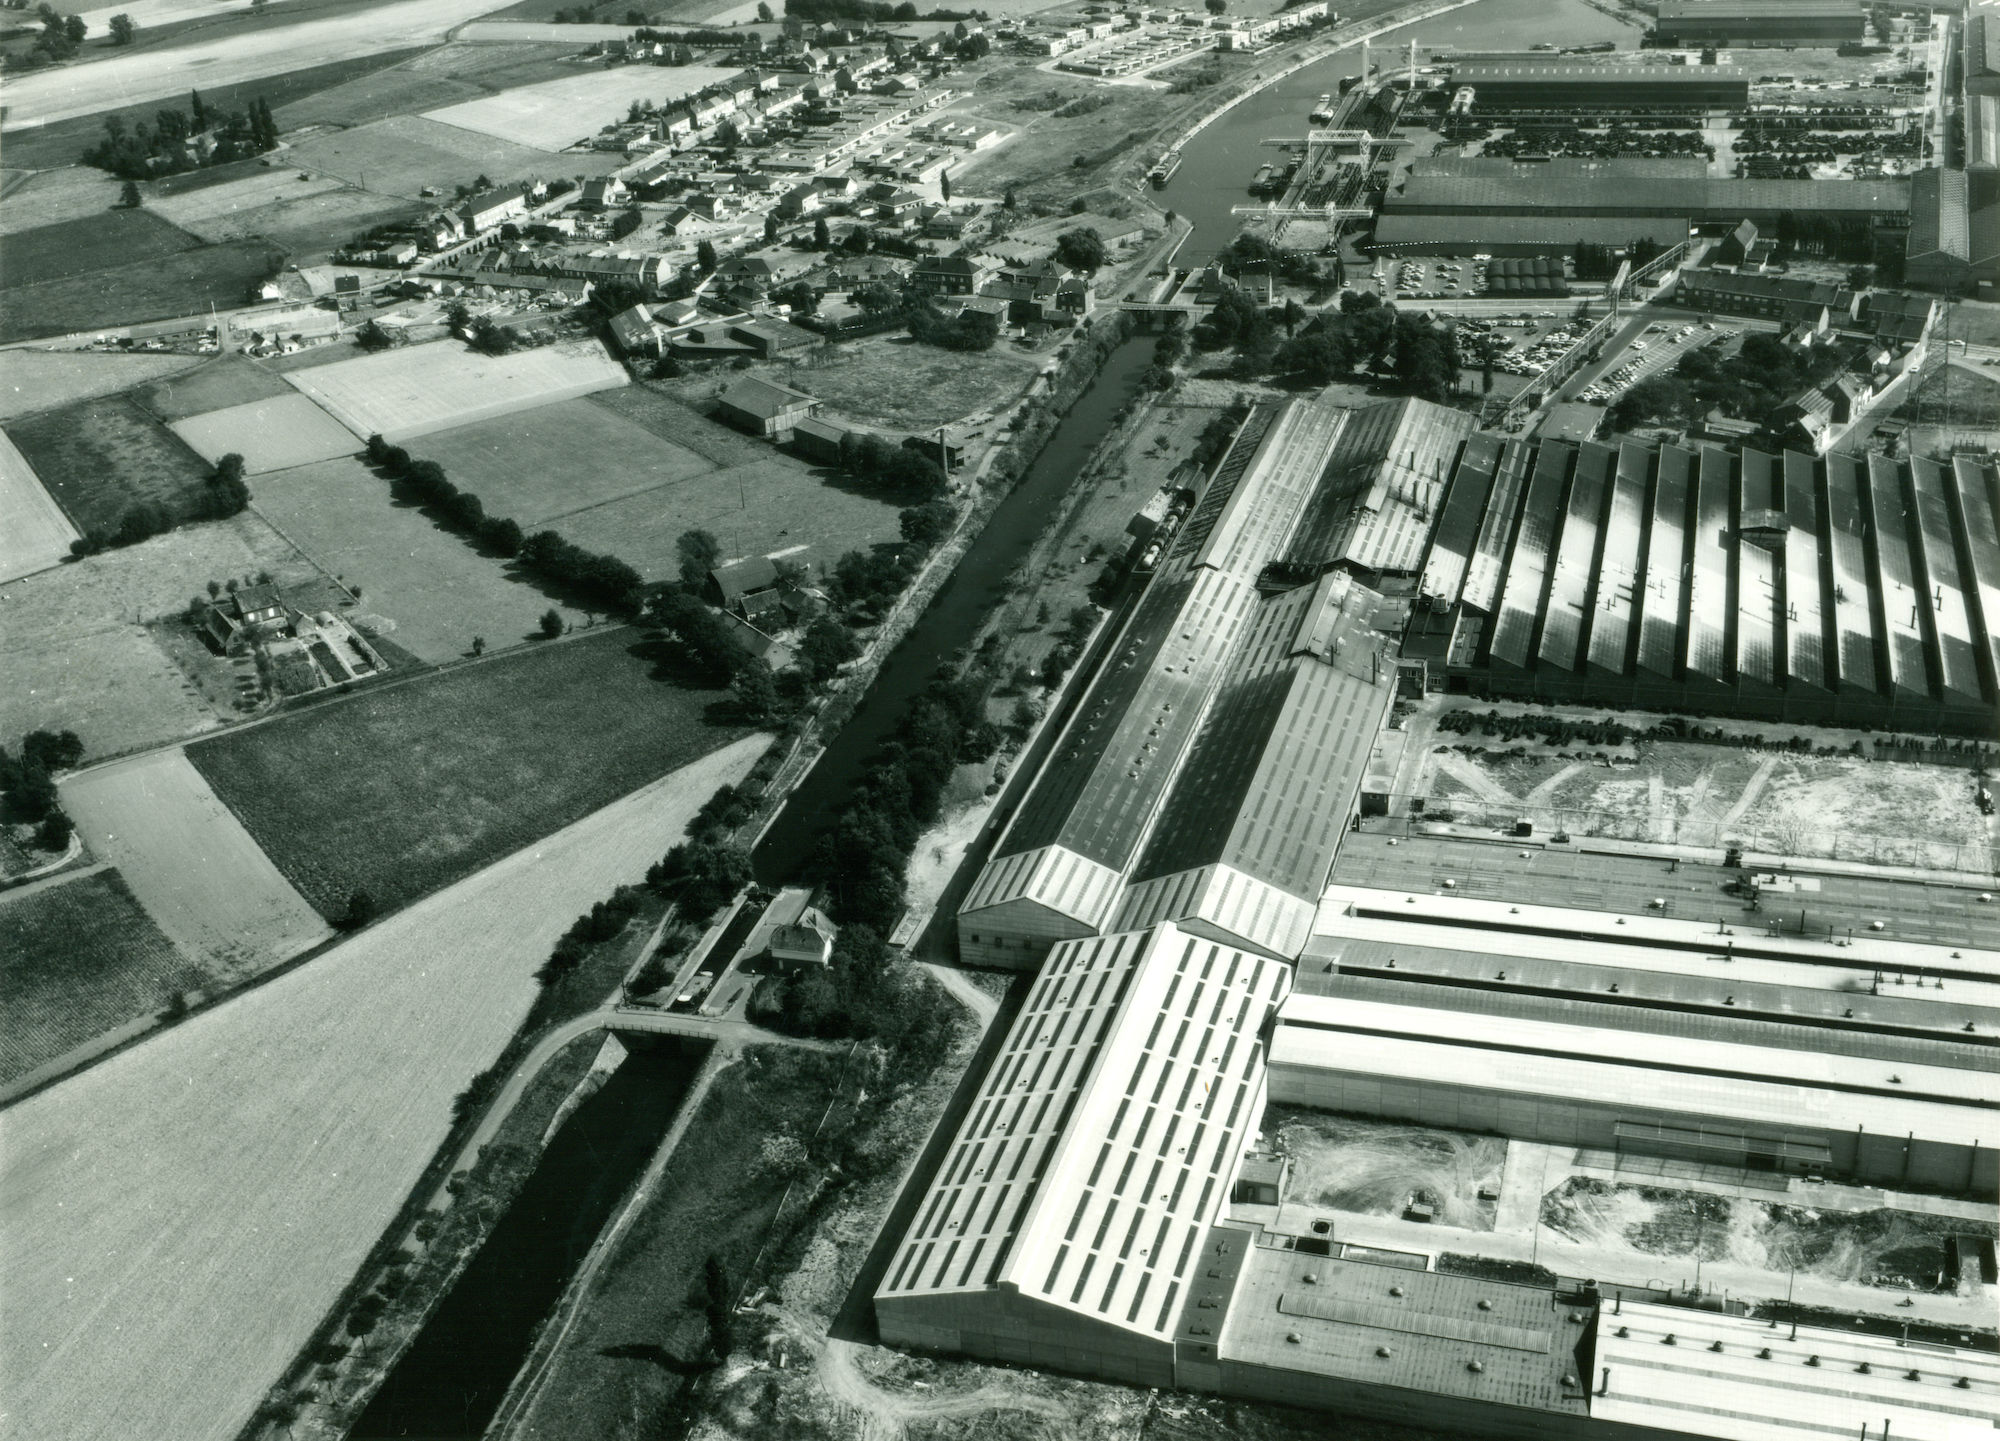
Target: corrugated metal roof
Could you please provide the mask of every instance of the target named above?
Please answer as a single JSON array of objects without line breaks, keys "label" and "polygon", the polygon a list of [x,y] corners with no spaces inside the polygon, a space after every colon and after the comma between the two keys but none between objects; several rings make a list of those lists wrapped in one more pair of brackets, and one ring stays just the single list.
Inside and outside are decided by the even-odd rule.
[{"label": "corrugated metal roof", "polygon": [[1785,667],[1791,681],[1818,687],[1826,686],[1825,620],[1819,562],[1821,542],[1817,500],[1818,483],[1813,457],[1792,450],[1783,454],[1783,506],[1789,522],[1784,551],[1785,618],[1784,623]]},{"label": "corrugated metal roof", "polygon": [[1748,72],[1735,66],[1614,63],[1601,65],[1575,61],[1476,60],[1456,63],[1450,68],[1452,86],[1504,83],[1599,84],[1609,86],[1679,88],[1750,82]]},{"label": "corrugated metal roof", "polygon": [[1560,441],[1541,445],[1524,503],[1490,647],[1493,659],[1524,669],[1531,657],[1535,628],[1543,605],[1552,542],[1561,521],[1563,497],[1575,448]]},{"label": "corrugated metal roof", "polygon": [[1982,697],[1976,645],[1958,563],[1943,467],[1924,458],[1910,461],[1911,480],[1916,502],[1914,531],[1921,559],[1935,641],[1935,658],[1941,683],[1948,694],[1976,704]]},{"label": "corrugated metal roof", "polygon": [[1421,582],[1421,594],[1449,601],[1458,599],[1493,488],[1493,479],[1503,447],[1503,438],[1481,431],[1470,437],[1450,482],[1432,535]]},{"label": "corrugated metal roof", "polygon": [[1773,553],[1739,533],[1734,546],[1738,569],[1737,593],[1738,601],[1735,624],[1734,671],[1739,679],[1773,686],[1783,678],[1777,671],[1775,634],[1778,621],[1777,560]]},{"label": "corrugated metal roof", "polygon": [[1970,568],[1970,593],[1977,643],[1990,666],[1989,675],[2000,675],[2000,531],[1997,527],[1990,471],[1970,456],[1954,457],[1951,479],[1951,496],[1966,539]]},{"label": "corrugated metal roof", "polygon": [[1888,681],[1894,688],[1918,695],[1930,694],[1930,670],[1921,617],[1927,601],[1917,588],[1910,543],[1910,518],[1899,466],[1889,457],[1871,452],[1867,461],[1867,489],[1873,533],[1877,583],[1888,642]]},{"label": "corrugated metal roof", "polygon": [[1814,180],[1627,178],[1582,179],[1485,176],[1412,176],[1401,190],[1384,196],[1384,214],[1394,216],[1437,212],[1663,216],[1726,218],[1793,210],[1901,214],[1910,210],[1910,181],[1902,179]]},{"label": "corrugated metal roof", "polygon": [[1857,0],[1658,0],[1657,16],[1660,21],[1724,21],[1732,19],[1770,19],[1793,20],[1818,19],[1861,19],[1862,9]]},{"label": "corrugated metal roof", "polygon": [[1644,581],[1639,597],[1638,668],[1669,678],[1677,673],[1686,602],[1687,579],[1685,554],[1694,454],[1677,446],[1663,446],[1660,450],[1651,526],[1648,534]]},{"label": "corrugated metal roof", "polygon": [[1372,234],[1377,249],[1415,248],[1458,244],[1500,247],[1545,246],[1549,255],[1566,254],[1579,241],[1622,247],[1642,239],[1667,248],[1687,239],[1687,219],[1624,216],[1530,215],[1458,215],[1382,214]]},{"label": "corrugated metal roof", "polygon": [[1637,593],[1641,542],[1645,524],[1645,499],[1653,458],[1649,449],[1629,440],[1621,444],[1608,507],[1596,597],[1588,645],[1588,661],[1593,668],[1620,674],[1626,672]]},{"label": "corrugated metal roof", "polygon": [[1397,573],[1415,571],[1446,480],[1465,437],[1473,431],[1473,418],[1464,412],[1412,398],[1370,406],[1356,412],[1341,433],[1283,558],[1308,566],[1343,560],[1369,570]]},{"label": "corrugated metal roof", "polygon": [[1468,568],[1462,597],[1466,604],[1490,615],[1495,609],[1516,522],[1521,495],[1536,454],[1536,446],[1525,440],[1508,440],[1505,445],[1491,488],[1491,499],[1485,511]]},{"label": "corrugated metal roof", "polygon": [[1587,441],[1578,448],[1575,471],[1552,569],[1538,656],[1540,664],[1573,671],[1577,666],[1595,568],[1599,523],[1604,509],[1609,477],[1617,453],[1612,446]]},{"label": "corrugated metal roof", "polygon": [[1824,458],[1827,519],[1834,590],[1833,611],[1837,680],[1843,688],[1873,691],[1876,687],[1873,625],[1868,600],[1874,584],[1864,545],[1865,517],[1862,507],[1862,478],[1857,458],[1833,452]]}]

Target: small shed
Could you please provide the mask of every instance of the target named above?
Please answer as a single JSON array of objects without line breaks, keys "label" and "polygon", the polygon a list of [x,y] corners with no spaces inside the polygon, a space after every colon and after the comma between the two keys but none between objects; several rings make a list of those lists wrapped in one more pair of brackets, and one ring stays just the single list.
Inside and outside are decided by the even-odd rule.
[{"label": "small shed", "polygon": [[735,382],[718,398],[716,413],[718,418],[747,432],[780,441],[789,440],[799,421],[815,414],[820,402],[814,397],[773,381],[752,377]]}]

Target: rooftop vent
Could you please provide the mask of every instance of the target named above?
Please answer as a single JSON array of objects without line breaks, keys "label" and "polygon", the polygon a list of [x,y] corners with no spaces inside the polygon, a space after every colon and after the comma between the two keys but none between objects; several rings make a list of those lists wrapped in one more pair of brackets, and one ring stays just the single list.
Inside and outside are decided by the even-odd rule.
[{"label": "rooftop vent", "polygon": [[1772,1353],[1770,1347],[1763,1347],[1757,1353],[1758,1359],[1771,1359]]},{"label": "rooftop vent", "polygon": [[1389,1358],[1394,1354],[1391,1348],[1385,1345],[1378,1345],[1374,1353],[1379,1357],[1384,1358]]},{"label": "rooftop vent", "polygon": [[1475,1359],[1467,1362],[1467,1370],[1472,1373],[1477,1374],[1483,1374],[1485,1368],[1481,1361]]},{"label": "rooftop vent", "polygon": [[1677,1336],[1673,1333],[1666,1333],[1662,1340],[1662,1344],[1672,1346],[1677,1345]]},{"label": "rooftop vent", "polygon": [[1300,1344],[1302,1340],[1301,1334],[1295,1331],[1291,1331],[1286,1334],[1286,1339],[1289,1344]]}]

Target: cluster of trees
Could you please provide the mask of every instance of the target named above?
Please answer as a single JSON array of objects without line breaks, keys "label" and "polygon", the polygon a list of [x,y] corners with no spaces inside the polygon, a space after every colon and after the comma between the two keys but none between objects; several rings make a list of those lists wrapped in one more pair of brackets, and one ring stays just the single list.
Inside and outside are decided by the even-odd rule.
[{"label": "cluster of trees", "polygon": [[920,19],[941,22],[987,19],[985,12],[935,9],[921,16],[915,4],[908,2],[892,5],[874,0],[785,0],[785,14],[788,21],[831,23],[847,20],[908,22]]},{"label": "cluster of trees", "polygon": [[404,448],[387,443],[379,434],[370,436],[366,449],[368,460],[386,473],[401,493],[428,507],[442,522],[495,553],[517,560],[523,568],[578,595],[584,602],[621,615],[637,615],[646,598],[646,587],[637,570],[618,558],[584,550],[550,530],[525,535],[516,521],[487,515],[477,495],[455,487],[437,462],[413,459]]},{"label": "cluster of trees", "polygon": [[696,927],[704,927],[751,881],[750,858],[744,850],[716,839],[692,839],[677,844],[647,871],[646,884],[653,892],[676,902],[679,920]]},{"label": "cluster of trees", "polygon": [[220,458],[206,485],[198,493],[184,498],[177,514],[157,502],[144,501],[127,508],[115,529],[95,529],[71,542],[70,553],[78,558],[110,548],[135,544],[169,531],[184,521],[225,519],[241,512],[249,502],[249,490],[244,476],[244,462],[241,454],[229,453]]},{"label": "cluster of trees", "polygon": [[1000,322],[997,316],[982,311],[966,310],[949,319],[920,298],[913,301],[904,313],[910,335],[919,342],[958,352],[978,352],[990,349],[999,336]]},{"label": "cluster of trees", "polygon": [[1093,604],[1080,604],[1067,616],[1063,625],[1056,635],[1056,644],[1044,658],[1039,678],[1042,684],[1052,691],[1059,686],[1081,655],[1083,645],[1097,621],[1098,610]]},{"label": "cluster of trees", "polygon": [[[65,16],[44,0],[35,10],[43,28],[25,55],[10,58],[9,63],[35,67],[72,58],[87,34],[87,24],[80,16],[73,14]],[[119,16],[129,28],[124,39],[115,43],[127,43],[137,28],[127,16]],[[114,19],[114,40],[117,26]]]},{"label": "cluster of trees", "polygon": [[[857,1038],[877,1049],[878,1089],[886,1091],[926,1075],[945,1059],[957,1037],[962,1015],[933,979],[894,955],[873,926],[855,924],[840,931],[827,967],[808,966],[760,985],[751,1002],[751,1016],[776,1029],[829,1039]],[[849,1175],[869,1172],[866,1157],[850,1152],[840,1158]]]},{"label": "cluster of trees", "polygon": [[1840,370],[1840,358],[1820,349],[1802,356],[1782,343],[1774,333],[1754,332],[1746,335],[1735,354],[1719,358],[1708,345],[1685,353],[1673,372],[1649,377],[1630,388],[1612,407],[1611,423],[1621,430],[1649,422],[1681,426],[1717,407],[1732,417],[1767,422],[1781,403],[1806,385],[1824,383]]},{"label": "cluster of trees", "polygon": [[1061,232],[1057,238],[1055,258],[1070,269],[1093,275],[1108,263],[1108,253],[1105,243],[1093,227],[1077,227]]},{"label": "cluster of trees", "polygon": [[620,886],[610,897],[594,904],[591,909],[578,917],[558,941],[537,975],[544,984],[552,984],[577,969],[595,947],[620,935],[644,903],[644,894],[638,886]]},{"label": "cluster of trees", "polygon": [[950,774],[958,764],[985,761],[999,745],[1000,733],[985,717],[986,685],[941,672],[915,701],[889,741],[879,751],[836,826],[822,837],[811,868],[828,888],[830,914],[843,925],[864,925],[886,935],[904,909],[904,876],[908,860],[922,832],[938,819]]},{"label": "cluster of trees", "polygon": [[1471,734],[1476,730],[1483,736],[1511,740],[1524,738],[1539,739],[1558,746],[1580,741],[1591,747],[1602,748],[1623,745],[1647,734],[1610,717],[1592,721],[1579,721],[1538,713],[1507,715],[1492,710],[1482,713],[1465,710],[1444,712],[1438,719],[1438,728],[1446,733]]},{"label": "cluster of trees", "polygon": [[1142,376],[1142,382],[1147,388],[1162,391],[1170,388],[1174,382],[1175,367],[1184,359],[1188,351],[1188,337],[1184,319],[1175,315],[1168,329],[1155,343],[1153,362]]},{"label": "cluster of trees", "polygon": [[839,466],[841,473],[855,480],[884,490],[897,497],[919,503],[935,500],[946,489],[947,479],[937,460],[910,444],[894,444],[877,435],[849,431],[842,438]]},{"label": "cluster of trees", "polygon": [[23,736],[18,760],[0,749],[0,791],[4,791],[4,816],[10,824],[35,825],[35,844],[52,851],[67,847],[74,827],[59,803],[54,774],[75,767],[83,753],[82,743],[72,731],[52,732],[38,729]]},{"label": "cluster of trees", "polygon": [[1392,381],[1405,393],[1440,402],[1456,390],[1460,360],[1454,330],[1436,325],[1417,313],[1398,312],[1373,294],[1346,294],[1338,311],[1320,313],[1284,343],[1272,346],[1268,367],[1284,374],[1297,374],[1309,384],[1324,384],[1361,370]]},{"label": "cluster of trees", "polygon": [[[191,93],[189,110],[168,107],[158,111],[151,126],[142,120],[129,129],[122,115],[115,113],[104,116],[104,139],[83,153],[83,162],[129,180],[165,175],[231,162],[270,151],[278,145],[279,132],[267,100],[253,97],[242,111],[210,112],[197,91]],[[202,134],[212,135],[214,146],[205,156],[187,142]]]}]

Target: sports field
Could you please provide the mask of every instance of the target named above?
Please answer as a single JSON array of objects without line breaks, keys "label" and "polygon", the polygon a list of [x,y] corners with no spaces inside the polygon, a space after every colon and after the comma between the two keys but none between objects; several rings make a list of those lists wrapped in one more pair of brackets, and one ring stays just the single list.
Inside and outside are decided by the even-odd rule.
[{"label": "sports field", "polygon": [[[379,195],[416,199],[424,186],[438,187],[448,194],[458,185],[471,185],[481,173],[497,184],[551,172],[554,165],[548,152],[414,115],[401,115],[342,130],[306,136],[290,151],[290,161],[314,173],[334,176]],[[622,162],[614,152],[595,156],[565,157],[562,173],[600,173]]]},{"label": "sports field", "polygon": [[623,119],[635,98],[663,104],[696,93],[705,87],[728,78],[735,72],[725,67],[692,65],[665,69],[621,67],[521,87],[427,112],[426,118],[521,145],[559,152],[593,135],[603,127]]},{"label": "sports field", "polygon": [[128,1441],[139,1436],[221,1441],[234,1437],[349,1280],[446,1135],[454,1097],[496,1058],[537,994],[534,972],[573,917],[621,883],[638,881],[717,786],[743,777],[765,743],[749,737],[609,806],[300,967],[37,1096],[8,1113],[8,1144],[0,1154],[0,1210],[14,1222],[0,1259],[0,1291],[11,1299],[0,1335],[0,1385],[14,1435],[70,1441]]},{"label": "sports field", "polygon": [[222,716],[162,651],[144,624],[182,612],[210,581],[245,580],[267,571],[284,586],[321,582],[319,573],[258,516],[245,513],[65,564],[0,586],[0,736],[17,737],[34,728],[72,729],[83,739],[90,757],[101,758],[143,745],[175,740],[217,726]]},{"label": "sports field", "polygon": [[286,379],[362,438],[378,433],[390,440],[399,441],[624,384],[628,376],[595,341],[563,343],[496,357],[484,355],[454,340],[443,340],[287,374]]},{"label": "sports field", "polygon": [[195,357],[166,354],[137,354],[86,352],[52,352],[28,349],[0,350],[0,422],[115,392],[191,369],[199,363]]},{"label": "sports field", "polygon": [[62,802],[93,852],[118,866],[131,890],[163,932],[187,954],[206,963],[211,981],[226,983],[244,980],[324,939],[330,932],[325,922],[285,880],[179,750],[165,750],[84,772],[61,784]]},{"label": "sports field", "polygon": [[173,422],[169,427],[209,462],[214,463],[225,453],[241,454],[248,472],[254,474],[300,466],[355,453],[359,447],[355,436],[305,396],[295,392],[265,400],[257,400]]},{"label": "sports field", "polygon": [[353,617],[426,661],[444,663],[467,653],[477,635],[494,651],[524,643],[537,634],[538,619],[553,605],[579,627],[587,617],[558,605],[534,586],[512,578],[505,562],[481,552],[410,505],[393,499],[389,482],[355,459],[348,457],[253,479],[253,506],[363,596]]},{"label": "sports field", "polygon": [[55,882],[0,895],[0,985],[8,999],[0,1011],[0,1085],[10,1082],[128,1021],[158,1010],[185,982],[186,962],[136,901],[115,869],[96,869]]},{"label": "sports field", "polygon": [[144,387],[134,395],[143,408],[169,422],[258,401],[295,393],[280,377],[246,356],[227,354],[199,362],[197,368]]},{"label": "sports field", "polygon": [[123,396],[109,396],[12,422],[6,431],[78,530],[88,534],[114,534],[129,511],[140,505],[157,506],[172,523],[197,515],[204,497],[210,468],[176,436]]},{"label": "sports field", "polygon": [[77,532],[41,484],[33,470],[4,432],[0,432],[0,583],[56,565],[68,554],[71,542],[78,538]]},{"label": "sports field", "polygon": [[417,452],[442,465],[454,484],[479,496],[489,513],[513,518],[524,526],[534,526],[617,499],[707,475],[714,469],[706,458],[584,399],[541,406],[425,437]]},{"label": "sports field", "polygon": [[365,889],[386,909],[426,894],[741,735],[740,729],[709,725],[703,713],[715,696],[654,679],[648,662],[632,654],[642,634],[623,627],[326,704],[190,748],[188,755],[281,870],[323,914],[338,914],[355,888]]}]

